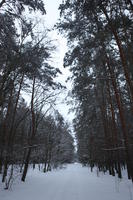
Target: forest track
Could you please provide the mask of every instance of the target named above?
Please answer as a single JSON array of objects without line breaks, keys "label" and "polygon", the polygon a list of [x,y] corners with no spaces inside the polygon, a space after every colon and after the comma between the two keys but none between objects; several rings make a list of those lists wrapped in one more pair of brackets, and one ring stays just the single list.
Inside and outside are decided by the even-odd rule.
[{"label": "forest track", "polygon": [[132,189],[131,183],[127,180],[119,181],[118,179],[108,175],[100,174],[98,178],[95,168],[95,172],[91,173],[87,167],[82,167],[82,165],[76,163],[68,165],[65,169],[54,170],[53,172],[49,172],[45,174],[40,172],[36,168],[34,171],[30,169],[25,183],[18,184],[13,186],[12,190],[0,192],[0,200],[56,200],[131,200]]}]

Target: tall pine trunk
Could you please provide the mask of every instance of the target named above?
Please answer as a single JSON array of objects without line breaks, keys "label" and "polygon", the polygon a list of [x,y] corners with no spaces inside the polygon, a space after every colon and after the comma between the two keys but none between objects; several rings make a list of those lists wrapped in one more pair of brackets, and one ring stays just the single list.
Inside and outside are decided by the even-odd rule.
[{"label": "tall pine trunk", "polygon": [[34,107],[34,103],[35,87],[35,75],[33,78],[32,90],[31,103],[31,121],[32,127],[30,141],[29,147],[25,162],[24,167],[24,168],[21,180],[24,182],[26,177],[29,163],[30,159],[31,152],[32,148],[32,142],[34,138],[35,134],[35,118]]},{"label": "tall pine trunk", "polygon": [[110,63],[109,58],[110,57],[106,56],[106,61],[107,65],[110,75],[112,81],[112,85],[114,90],[115,95],[118,108],[119,112],[120,118],[122,129],[123,136],[124,140],[125,149],[126,159],[128,174],[128,178],[132,178],[133,180],[133,168],[132,161],[130,153],[129,144],[128,138],[128,134],[126,126],[126,124],[125,120],[123,107],[120,97],[117,87],[117,85],[113,70],[112,69]]},{"label": "tall pine trunk", "polygon": [[106,10],[102,5],[101,8],[109,24],[111,30],[113,34],[116,41],[116,43],[118,47],[121,60],[124,72],[124,73],[126,80],[127,84],[129,87],[132,99],[133,101],[133,84],[131,80],[127,64],[126,59],[122,46],[122,44],[117,32],[112,24],[110,19]]}]

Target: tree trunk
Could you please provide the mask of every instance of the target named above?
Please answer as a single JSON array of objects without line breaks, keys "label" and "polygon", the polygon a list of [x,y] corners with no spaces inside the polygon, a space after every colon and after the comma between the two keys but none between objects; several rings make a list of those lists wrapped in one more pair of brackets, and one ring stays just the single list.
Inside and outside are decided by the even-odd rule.
[{"label": "tree trunk", "polygon": [[120,97],[118,91],[116,81],[114,74],[114,73],[111,68],[108,56],[106,57],[107,61],[106,59],[107,64],[110,74],[112,82],[113,87],[115,94],[117,104],[119,112],[120,118],[122,129],[123,136],[124,140],[125,149],[126,157],[127,167],[128,173],[128,177],[129,179],[131,175],[132,179],[133,179],[133,169],[132,162],[130,154],[129,146],[128,135],[126,127],[126,124],[124,116],[124,112]]},{"label": "tree trunk", "polygon": [[17,108],[20,95],[20,93],[21,91],[24,78],[24,74],[23,72],[21,79],[18,92],[16,99],[15,107],[13,112],[12,121],[12,122],[9,134],[9,142],[12,143],[13,146],[13,142],[15,135],[15,134],[12,135],[13,130],[14,126],[15,119],[16,115]]},{"label": "tree trunk", "polygon": [[21,181],[25,182],[26,177],[28,169],[29,161],[31,153],[31,148],[29,148],[28,151],[26,158],[25,164],[24,167],[23,175],[22,176]]},{"label": "tree trunk", "polygon": [[7,154],[11,153],[9,151],[9,145],[8,147],[9,143],[9,134],[7,128],[7,126],[9,122],[9,116],[11,108],[12,99],[13,91],[13,87],[12,87],[9,99],[7,111],[5,119],[3,125],[2,131],[2,135],[4,143],[4,148],[2,146],[2,150],[1,152],[2,154],[3,150],[5,150],[5,159],[3,160],[3,157],[1,153],[1,159],[2,159],[4,164],[3,168],[4,166],[4,171],[3,175],[2,182],[4,182],[7,174],[8,164],[9,155]]},{"label": "tree trunk", "polygon": [[111,29],[116,41],[119,51],[122,64],[126,80],[127,83],[129,87],[132,99],[133,101],[133,85],[131,80],[130,77],[128,69],[126,60],[123,50],[121,42],[121,40],[120,40],[118,35],[115,29],[112,24],[110,19],[107,13],[105,8],[102,6],[101,7],[101,8],[110,26],[110,30]]},{"label": "tree trunk", "polygon": [[[110,80],[106,79],[107,87],[108,94],[109,98],[109,102],[110,106],[111,114],[113,126],[113,140],[114,148],[117,148],[118,146],[118,135],[116,123],[115,118],[115,114],[113,105],[112,100],[109,81]],[[115,165],[118,173],[118,177],[121,178],[122,178],[120,163],[120,160],[119,149],[116,153]]]},{"label": "tree trunk", "polygon": [[[34,100],[35,86],[35,75],[33,78],[32,92],[31,103],[31,110],[32,120],[31,118],[32,124],[32,128],[31,133],[30,144],[29,144],[31,147],[32,143],[33,138],[34,140],[35,132],[35,120],[34,105]],[[24,183],[26,177],[29,163],[31,153],[31,149],[33,148],[29,147],[28,153],[26,158],[26,162],[25,162],[23,174],[21,179]]]}]

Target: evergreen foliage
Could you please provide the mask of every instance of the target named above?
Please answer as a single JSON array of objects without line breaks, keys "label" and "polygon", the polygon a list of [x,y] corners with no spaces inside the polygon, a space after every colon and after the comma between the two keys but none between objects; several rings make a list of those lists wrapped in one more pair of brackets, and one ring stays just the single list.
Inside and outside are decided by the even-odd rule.
[{"label": "evergreen foliage", "polygon": [[132,157],[133,149],[133,127],[132,123],[133,117],[133,97],[132,60],[132,54],[133,48],[132,44],[133,24],[133,5],[131,1],[121,0],[123,1],[116,1],[112,0],[108,1],[92,0],[74,0],[76,1],[65,0],[60,6],[60,10],[61,18],[57,26],[60,31],[65,34],[68,40],[69,49],[64,59],[64,66],[69,67],[72,72],[73,87],[72,96],[75,100],[76,119],[74,119],[74,123],[78,144],[78,154],[80,162],[90,165],[93,169],[93,166],[97,166],[99,170],[108,171],[113,175],[117,174],[121,179],[121,169],[126,165],[129,179],[130,177],[133,181],[133,161]]}]

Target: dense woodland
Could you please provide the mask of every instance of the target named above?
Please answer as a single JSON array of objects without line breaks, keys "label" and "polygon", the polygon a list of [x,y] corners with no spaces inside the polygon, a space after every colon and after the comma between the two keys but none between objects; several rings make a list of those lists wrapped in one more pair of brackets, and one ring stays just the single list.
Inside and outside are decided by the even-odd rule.
[{"label": "dense woodland", "polygon": [[[72,91],[68,93],[72,98],[73,109],[76,115],[73,121],[74,130],[76,135],[78,160],[84,165],[89,165],[92,170],[95,166],[101,171],[108,171],[112,175],[118,174],[118,178],[122,178],[122,168],[127,170],[128,178],[133,180],[133,72],[133,48],[132,44],[133,40],[133,2],[130,0],[64,0],[60,6],[60,18],[55,28],[67,38],[68,42],[68,52],[66,52],[64,59],[64,67],[69,67],[72,75],[68,78],[73,81],[73,86]],[[49,31],[44,26],[38,29],[39,23],[31,19],[27,17],[31,14],[33,19],[35,13],[42,15],[46,15],[45,5],[43,0],[2,0],[0,3],[0,174],[7,190],[13,179],[17,176],[21,176],[21,180],[25,181],[28,169],[32,165],[34,169],[37,164],[44,173],[63,164],[72,162],[74,157],[74,143],[69,126],[64,120],[60,113],[55,109],[56,99],[58,95],[64,88],[61,84],[57,82],[56,78],[61,72],[56,66],[52,66],[50,61],[56,49],[55,45],[49,37]],[[29,105],[24,98],[25,94],[29,100]]]},{"label": "dense woodland", "polygon": [[[63,164],[72,162],[74,149],[72,136],[68,125],[59,112],[55,110],[56,97],[63,88],[63,86],[54,79],[61,73],[59,69],[50,65],[50,60],[55,50],[55,47],[48,35],[48,30],[44,27],[38,30],[37,26],[40,25],[34,19],[34,13],[38,12],[40,16],[46,14],[44,4],[42,0],[36,0],[30,1],[26,0],[9,0],[11,1],[2,0],[0,4],[0,173],[2,178],[2,182],[5,182],[5,189],[7,189],[11,183],[17,176],[21,176],[21,180],[25,181],[29,165],[33,165],[33,169],[38,164],[42,171],[46,172]],[[28,106],[24,98],[25,93],[30,104]],[[32,15],[32,21],[28,16]]]},{"label": "dense woodland", "polygon": [[119,178],[123,177],[121,171],[123,168],[127,168],[128,178],[133,179],[133,100],[133,20],[133,1],[129,0],[64,0],[60,6],[60,21],[57,25],[58,29],[67,37],[68,41],[69,49],[64,58],[64,66],[69,67],[72,73],[73,87],[71,95],[74,100],[75,104],[74,108],[76,113],[76,117],[74,120],[74,126],[78,143],[78,153],[79,161],[92,167],[97,166],[100,171],[109,171],[110,174],[114,175],[117,173]]}]

